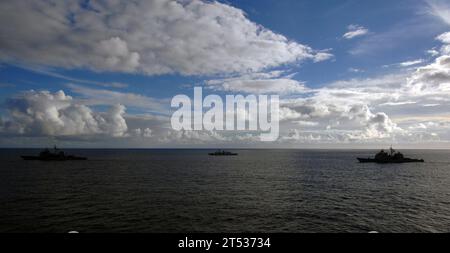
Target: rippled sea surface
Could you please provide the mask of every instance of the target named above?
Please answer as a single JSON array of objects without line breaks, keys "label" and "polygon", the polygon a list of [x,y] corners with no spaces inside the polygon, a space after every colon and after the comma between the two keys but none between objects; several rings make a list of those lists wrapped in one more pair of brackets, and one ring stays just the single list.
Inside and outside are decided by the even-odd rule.
[{"label": "rippled sea surface", "polygon": [[81,232],[362,232],[375,231],[384,232],[450,232],[450,151],[408,150],[404,152],[406,156],[425,159],[427,163],[409,164],[358,164],[356,156],[369,157],[376,151],[290,150],[238,150],[239,157],[210,157],[207,150],[69,150],[67,152],[90,157],[88,161],[45,162],[20,160],[19,155],[26,154],[34,155],[40,150],[18,150],[2,149],[0,153],[0,232],[67,232],[73,230]]}]

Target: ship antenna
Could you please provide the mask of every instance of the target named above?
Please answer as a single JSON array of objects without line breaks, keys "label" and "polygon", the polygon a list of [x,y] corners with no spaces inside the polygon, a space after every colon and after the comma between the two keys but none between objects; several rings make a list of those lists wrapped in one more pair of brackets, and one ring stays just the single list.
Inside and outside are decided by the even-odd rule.
[{"label": "ship antenna", "polygon": [[54,147],[55,152],[57,149],[57,138],[54,136],[52,136]]}]

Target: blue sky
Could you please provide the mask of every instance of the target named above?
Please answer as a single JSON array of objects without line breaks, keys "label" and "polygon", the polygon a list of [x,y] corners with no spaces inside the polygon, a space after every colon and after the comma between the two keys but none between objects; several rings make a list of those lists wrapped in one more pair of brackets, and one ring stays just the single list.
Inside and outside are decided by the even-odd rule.
[{"label": "blue sky", "polygon": [[[213,138],[210,132],[201,137],[182,134],[179,141],[167,128],[167,119],[161,118],[170,115],[170,99],[177,94],[192,94],[192,86],[203,86],[210,92],[221,94],[246,93],[260,83],[264,84],[256,93],[280,94],[286,118],[282,123],[283,135],[275,146],[288,147],[332,147],[343,143],[349,147],[375,146],[394,142],[407,146],[413,143],[430,147],[447,147],[448,133],[446,79],[426,79],[441,70],[445,75],[450,72],[442,59],[448,55],[446,38],[437,38],[450,30],[450,5],[444,1],[407,0],[391,1],[323,0],[318,1],[276,0],[202,2],[150,1],[133,4],[123,2],[117,5],[107,1],[51,5],[46,1],[31,4],[25,1],[3,1],[0,5],[0,35],[3,41],[0,45],[0,110],[2,121],[0,144],[4,146],[17,146],[25,138],[39,140],[37,146],[56,139],[69,145],[160,147],[179,145],[196,146],[242,146],[236,138],[226,141]],[[125,105],[124,112],[120,111],[123,122],[111,122],[125,128],[111,134],[96,122],[84,122],[97,117],[115,118],[107,113],[117,104]],[[87,109],[65,123],[67,109],[81,105]],[[133,138],[133,133],[142,134],[147,128],[148,138]],[[46,115],[50,107],[60,115]],[[81,119],[77,126],[66,127],[77,120]],[[38,110],[44,110],[45,120],[41,118]],[[431,72],[422,74],[421,67]],[[44,125],[52,120],[57,125]],[[50,102],[61,99],[56,106]],[[63,90],[64,96],[54,95]],[[419,96],[412,89],[427,96]],[[443,96],[436,100],[436,94]]]}]

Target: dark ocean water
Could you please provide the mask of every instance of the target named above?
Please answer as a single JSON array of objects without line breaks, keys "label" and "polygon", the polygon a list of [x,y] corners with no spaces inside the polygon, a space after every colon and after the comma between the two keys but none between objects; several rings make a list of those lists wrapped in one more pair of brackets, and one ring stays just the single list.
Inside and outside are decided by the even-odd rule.
[{"label": "dark ocean water", "polygon": [[371,156],[375,151],[240,150],[238,157],[209,157],[206,150],[68,150],[73,154],[89,156],[89,161],[42,162],[20,160],[19,154],[36,154],[39,150],[0,150],[0,232],[67,232],[73,230],[81,232],[362,232],[375,231],[384,232],[450,232],[450,151],[404,151],[410,157],[424,158],[427,162],[423,164],[358,164],[355,156]]}]

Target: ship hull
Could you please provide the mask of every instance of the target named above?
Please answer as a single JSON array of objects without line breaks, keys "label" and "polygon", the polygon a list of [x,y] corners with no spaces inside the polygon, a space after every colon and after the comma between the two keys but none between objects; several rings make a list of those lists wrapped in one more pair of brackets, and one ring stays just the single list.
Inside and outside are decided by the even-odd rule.
[{"label": "ship hull", "polygon": [[236,156],[239,154],[219,154],[209,153],[210,156]]},{"label": "ship hull", "polygon": [[45,158],[37,156],[21,156],[22,159],[25,160],[46,161],[60,161],[77,160],[87,160],[87,158],[83,157],[47,157]]},{"label": "ship hull", "polygon": [[370,158],[357,158],[357,160],[361,163],[377,163],[381,164],[396,163],[422,163],[425,161],[422,159],[411,159],[407,158],[401,159],[383,160],[379,160]]}]

